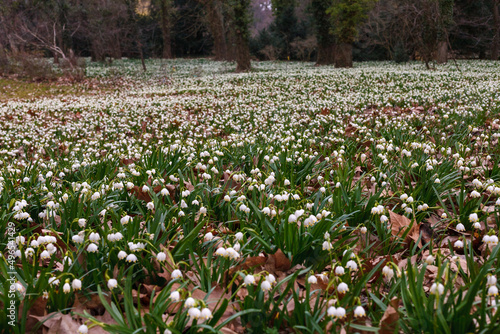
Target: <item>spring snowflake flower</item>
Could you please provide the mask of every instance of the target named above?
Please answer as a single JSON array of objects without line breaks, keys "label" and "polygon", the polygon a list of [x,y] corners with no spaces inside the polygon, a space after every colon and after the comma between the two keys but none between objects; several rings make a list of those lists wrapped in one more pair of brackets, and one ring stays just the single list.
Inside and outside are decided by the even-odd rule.
[{"label": "spring snowflake flower", "polygon": [[311,284],[317,284],[317,279],[315,275],[312,275],[308,277],[308,283]]},{"label": "spring snowflake flower", "polygon": [[391,279],[394,277],[394,270],[392,269],[388,266],[384,266],[382,270],[382,274],[388,279],[390,280]]},{"label": "spring snowflake flower", "polygon": [[440,283],[433,283],[429,291],[432,294],[438,295],[442,295],[444,292],[444,286]]},{"label": "spring snowflake flower", "polygon": [[180,300],[180,293],[177,291],[173,291],[172,293],[171,291],[170,297],[169,297],[172,301],[177,302]]},{"label": "spring snowflake flower", "polygon": [[50,258],[50,253],[46,250],[45,250],[40,254],[40,258],[43,259],[41,260],[46,259]]},{"label": "spring snowflake flower", "polygon": [[345,269],[341,266],[336,266],[335,269],[335,274],[339,276],[344,275],[345,273]]},{"label": "spring snowflake flower", "polygon": [[217,249],[215,254],[218,256],[227,257],[228,255],[228,254],[225,248],[221,247]]},{"label": "spring snowflake flower", "polygon": [[119,251],[118,255],[117,256],[119,260],[122,260],[126,258],[127,257],[127,253],[124,251]]},{"label": "spring snowflake flower", "polygon": [[72,286],[73,290],[80,290],[82,286],[82,284],[81,280],[77,279],[74,279],[72,282]]},{"label": "spring snowflake flower", "polygon": [[488,289],[488,296],[497,296],[499,292],[497,287],[495,286],[490,286]]},{"label": "spring snowflake flower", "polygon": [[137,262],[138,259],[136,255],[132,254],[128,254],[126,258],[126,262],[133,263]]},{"label": "spring snowflake flower", "polygon": [[118,283],[116,279],[109,279],[107,283],[108,288],[111,290],[112,290],[118,286]]},{"label": "spring snowflake flower", "polygon": [[88,327],[85,325],[83,324],[78,328],[77,333],[80,334],[87,334],[88,332]]},{"label": "spring snowflake flower", "polygon": [[98,246],[96,244],[92,243],[91,242],[87,248],[87,251],[91,253],[96,253],[98,250]]},{"label": "spring snowflake flower", "polygon": [[48,281],[49,284],[52,285],[59,285],[59,280],[55,277],[50,277]]},{"label": "spring snowflake flower", "polygon": [[340,319],[344,319],[342,318],[346,317],[346,310],[342,307],[338,307],[336,310],[335,314],[335,318]]},{"label": "spring snowflake flower", "polygon": [[267,291],[271,290],[272,287],[270,282],[266,280],[264,280],[261,284],[260,286],[263,291]]},{"label": "spring snowflake flower", "polygon": [[201,311],[197,308],[191,307],[188,311],[189,318],[190,317],[194,319],[198,319],[200,317],[201,313]]},{"label": "spring snowflake flower", "polygon": [[367,233],[367,229],[366,226],[364,226],[360,228],[360,232],[363,234],[366,234]]},{"label": "spring snowflake flower", "polygon": [[323,250],[331,250],[332,248],[332,244],[328,241],[324,241],[322,247]]},{"label": "spring snowflake flower", "polygon": [[71,291],[71,287],[69,283],[67,282],[66,282],[63,287],[63,292],[66,294],[70,292]]},{"label": "spring snowflake flower", "polygon": [[349,260],[346,264],[346,268],[352,271],[357,271],[358,267],[357,263],[355,261],[351,260]]},{"label": "spring snowflake flower", "polygon": [[357,317],[362,317],[366,316],[366,313],[363,307],[361,306],[357,306],[354,311],[354,317],[359,318]]},{"label": "spring snowflake flower", "polygon": [[271,284],[273,284],[276,280],[275,276],[271,274],[270,274],[266,277],[266,281],[267,281]]},{"label": "spring snowflake flower", "polygon": [[338,285],[337,290],[340,294],[343,294],[349,291],[348,285],[346,283],[342,282]]},{"label": "spring snowflake flower", "polygon": [[388,217],[385,215],[381,215],[380,220],[381,223],[384,223],[388,221]]},{"label": "spring snowflake flower", "polygon": [[204,320],[208,320],[208,319],[212,318],[212,314],[211,310],[207,308],[203,308],[201,311],[200,319]]},{"label": "spring snowflake flower", "polygon": [[496,276],[492,275],[488,275],[487,280],[487,285],[490,286],[496,285],[497,281],[497,280]]},{"label": "spring snowflake flower", "polygon": [[456,229],[458,231],[465,231],[465,227],[462,223],[458,223],[460,224],[457,224]]},{"label": "spring snowflake flower", "polygon": [[336,315],[336,311],[337,311],[335,307],[331,306],[327,309],[327,315],[330,317],[335,317]]},{"label": "spring snowflake flower", "polygon": [[297,221],[297,217],[293,214],[291,214],[288,219],[288,222],[291,223],[295,222]]},{"label": "spring snowflake flower", "polygon": [[195,306],[196,304],[196,302],[194,298],[190,297],[188,297],[185,302],[185,305],[183,305],[187,308],[191,308]]},{"label": "spring snowflake flower", "polygon": [[86,226],[87,220],[83,218],[80,218],[78,221],[78,225],[82,228],[84,228]]},{"label": "spring snowflake flower", "polygon": [[162,262],[166,260],[167,256],[164,252],[159,252],[156,257],[159,262]]},{"label": "spring snowflake flower", "polygon": [[178,269],[174,269],[176,270],[173,270],[171,275],[172,279],[176,279],[184,277],[183,276],[182,272]]},{"label": "spring snowflake flower", "polygon": [[148,202],[146,206],[148,210],[154,210],[155,207],[153,202]]},{"label": "spring snowflake flower", "polygon": [[460,249],[464,247],[463,241],[459,240],[458,240],[454,243],[454,247],[457,248],[459,248]]},{"label": "spring snowflake flower", "polygon": [[252,275],[247,275],[246,277],[245,275],[244,281],[244,285],[251,285],[255,283],[255,277]]},{"label": "spring snowflake flower", "polygon": [[474,198],[478,198],[482,195],[477,191],[475,190],[471,192],[470,196]]},{"label": "spring snowflake flower", "polygon": [[123,225],[125,225],[129,223],[131,220],[132,222],[132,217],[131,217],[127,215],[126,215],[120,219],[120,223]]},{"label": "spring snowflake flower", "polygon": [[435,259],[436,258],[432,255],[430,255],[426,258],[425,262],[429,265],[433,263],[434,263]]}]

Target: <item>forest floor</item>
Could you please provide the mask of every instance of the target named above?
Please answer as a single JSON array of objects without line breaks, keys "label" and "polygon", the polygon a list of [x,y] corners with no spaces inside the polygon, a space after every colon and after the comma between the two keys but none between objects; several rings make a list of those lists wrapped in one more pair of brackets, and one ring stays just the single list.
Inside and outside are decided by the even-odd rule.
[{"label": "forest floor", "polygon": [[255,62],[252,73],[233,73],[234,63],[181,59],[168,61],[150,60],[144,73],[138,61],[124,60],[108,65],[88,63],[85,81],[28,82],[17,78],[0,78],[0,250],[4,258],[0,263],[0,327],[14,332],[103,333],[196,333],[200,332],[247,333],[368,333],[421,332],[444,333],[495,332],[500,316],[496,311],[498,298],[500,203],[500,62],[461,61],[427,70],[422,63],[395,64],[388,62],[357,63],[350,70],[297,62]]}]

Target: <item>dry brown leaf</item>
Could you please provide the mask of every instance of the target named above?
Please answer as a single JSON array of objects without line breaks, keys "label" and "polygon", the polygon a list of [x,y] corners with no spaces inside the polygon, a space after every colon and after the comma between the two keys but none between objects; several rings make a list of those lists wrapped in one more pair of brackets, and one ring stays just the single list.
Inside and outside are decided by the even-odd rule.
[{"label": "dry brown leaf", "polygon": [[399,318],[399,314],[398,314],[397,310],[399,306],[399,298],[394,297],[390,302],[380,321],[380,325],[379,334],[392,334],[395,332]]},{"label": "dry brown leaf", "polygon": [[[404,242],[408,248],[412,241],[416,243],[419,238],[420,234],[420,225],[415,222],[415,220],[412,224],[412,221],[406,217],[395,213],[389,210],[391,227],[393,236],[403,237],[405,233],[407,233]],[[420,241],[418,246],[421,248],[423,243]],[[408,231],[406,230],[411,229]]]}]

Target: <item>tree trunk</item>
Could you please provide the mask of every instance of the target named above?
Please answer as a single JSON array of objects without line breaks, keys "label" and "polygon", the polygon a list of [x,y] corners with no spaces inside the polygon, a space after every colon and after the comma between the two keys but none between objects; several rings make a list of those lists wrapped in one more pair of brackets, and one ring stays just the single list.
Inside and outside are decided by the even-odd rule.
[{"label": "tree trunk", "polygon": [[342,43],[337,46],[335,57],[335,67],[344,68],[350,68],[353,66],[352,55],[352,44],[348,43]]},{"label": "tree trunk", "polygon": [[495,0],[493,3],[493,9],[494,35],[492,44],[491,57],[492,60],[497,60],[499,59],[500,47],[500,19],[499,4],[499,0]]},{"label": "tree trunk", "polygon": [[448,45],[446,41],[439,41],[437,47],[436,60],[438,64],[444,64],[447,62],[448,58]]},{"label": "tree trunk", "polygon": [[316,65],[331,65],[335,64],[335,59],[336,45],[334,44],[322,45],[324,44],[318,44],[318,48]]},{"label": "tree trunk", "polygon": [[226,37],[225,36],[224,19],[223,15],[220,1],[209,1],[206,3],[207,17],[208,15],[209,25],[210,31],[214,40],[214,48],[215,60],[219,61],[224,60],[228,60]]},{"label": "tree trunk", "polygon": [[163,49],[162,58],[169,59],[173,58],[172,54],[171,41],[171,32],[169,19],[170,17],[169,4],[167,4],[166,0],[160,0],[161,21],[161,25],[163,44]]},{"label": "tree trunk", "polygon": [[249,49],[248,40],[240,31],[236,31],[236,60],[237,64],[236,71],[239,72],[245,72],[251,70],[250,54]]}]

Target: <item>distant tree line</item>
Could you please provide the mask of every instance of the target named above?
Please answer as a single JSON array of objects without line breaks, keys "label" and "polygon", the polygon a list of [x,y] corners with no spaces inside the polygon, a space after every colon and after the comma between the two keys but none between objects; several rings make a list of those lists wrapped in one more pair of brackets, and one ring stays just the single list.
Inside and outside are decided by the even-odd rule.
[{"label": "distant tree line", "polygon": [[0,4],[0,66],[16,56],[37,53],[53,57],[56,63],[62,62],[70,68],[77,68],[79,57],[90,57],[94,61],[110,61],[124,57],[142,59],[152,57],[165,58],[211,56],[216,60],[236,61],[238,71],[249,71],[251,58],[263,60],[295,60],[316,61],[318,65],[333,64],[338,67],[351,67],[353,60],[392,60],[403,62],[412,59],[422,60],[428,65],[433,61],[444,63],[451,57],[462,57],[498,60],[500,47],[500,0],[102,0],[3,0]]}]

